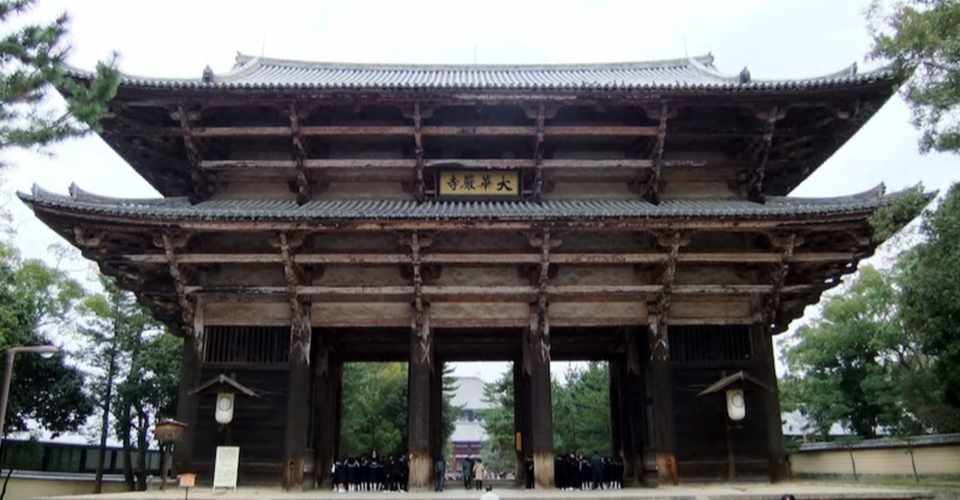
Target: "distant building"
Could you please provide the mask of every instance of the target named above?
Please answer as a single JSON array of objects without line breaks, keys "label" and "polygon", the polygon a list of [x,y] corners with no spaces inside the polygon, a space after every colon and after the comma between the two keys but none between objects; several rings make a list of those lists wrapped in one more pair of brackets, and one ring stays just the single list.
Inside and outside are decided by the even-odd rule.
[{"label": "distant building", "polygon": [[477,377],[458,377],[457,382],[457,389],[454,395],[453,404],[461,408],[460,414],[455,423],[455,428],[451,438],[453,453],[452,473],[459,474],[463,460],[479,458],[483,444],[487,439],[487,435],[482,425],[481,411],[491,407],[491,403],[484,401],[483,394],[484,381]]}]

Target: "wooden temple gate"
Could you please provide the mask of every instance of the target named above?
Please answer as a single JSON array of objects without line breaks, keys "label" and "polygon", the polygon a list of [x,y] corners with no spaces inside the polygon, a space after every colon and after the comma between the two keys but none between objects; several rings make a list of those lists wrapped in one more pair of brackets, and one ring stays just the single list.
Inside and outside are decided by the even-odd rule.
[{"label": "wooden temple gate", "polygon": [[[440,453],[440,378],[443,362],[474,360],[513,360],[519,458],[532,457],[538,488],[553,485],[550,361],[561,359],[609,360],[614,449],[625,459],[627,484],[675,483],[682,478],[783,477],[784,457],[771,339],[878,245],[867,220],[894,197],[879,190],[836,198],[796,199],[785,196],[849,138],[892,93],[896,80],[889,70],[858,74],[854,68],[815,79],[763,81],[717,73],[712,56],[640,63],[550,66],[397,66],[308,63],[241,56],[230,74],[179,80],[124,77],[100,135],[165,197],[153,199],[107,198],[72,187],[68,197],[36,189],[20,196],[40,217],[136,296],[185,341],[177,417],[190,425],[177,451],[176,468],[209,474],[215,446],[226,441],[213,419],[213,399],[194,390],[207,379],[226,374],[262,397],[238,400],[230,440],[241,447],[241,481],[280,476],[287,489],[322,484],[337,453],[343,362],[367,360],[408,361],[410,488],[430,486],[431,458]],[[720,378],[743,371],[763,389],[746,390],[747,419],[731,426],[721,401],[697,395]]]}]

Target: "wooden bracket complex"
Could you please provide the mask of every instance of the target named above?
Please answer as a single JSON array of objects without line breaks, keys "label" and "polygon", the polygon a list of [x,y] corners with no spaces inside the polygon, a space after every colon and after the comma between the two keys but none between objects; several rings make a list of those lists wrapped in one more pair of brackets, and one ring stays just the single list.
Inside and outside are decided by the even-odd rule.
[{"label": "wooden bracket complex", "polygon": [[663,155],[665,144],[667,129],[667,124],[669,113],[669,108],[667,102],[662,102],[658,111],[659,121],[656,138],[650,154],[650,159],[652,163],[652,169],[645,181],[641,190],[645,199],[651,203],[655,204],[659,204],[660,200],[660,188],[662,172]]},{"label": "wooden bracket complex", "polygon": [[168,265],[168,270],[173,282],[178,302],[181,309],[181,317],[185,334],[195,336],[195,344],[198,351],[202,349],[202,331],[194,331],[194,322],[197,308],[195,302],[187,294],[187,281],[177,257],[177,251],[186,247],[190,237],[189,233],[162,233],[154,238],[154,245],[163,249]]},{"label": "wooden bracket complex", "polygon": [[296,192],[298,204],[303,204],[310,200],[311,196],[311,184],[305,166],[307,154],[301,129],[300,120],[300,115],[296,103],[290,103],[289,116],[292,141],[292,151],[293,159],[296,165]]},{"label": "wooden bracket complex", "polygon": [[422,119],[421,106],[419,102],[414,102],[413,121],[414,125],[413,129],[415,145],[416,168],[415,173],[415,197],[418,202],[424,202],[426,194],[424,167],[425,162],[422,135]]},{"label": "wooden bracket complex", "polygon": [[790,271],[790,262],[793,258],[795,248],[803,244],[803,239],[794,233],[785,235],[768,234],[768,238],[773,246],[782,250],[782,257],[775,267],[772,274],[772,287],[763,306],[763,317],[766,330],[771,333],[775,333],[781,326],[785,329],[786,325],[777,325],[782,292],[786,283],[787,277]]},{"label": "wooden bracket complex", "polygon": [[283,261],[284,275],[287,287],[287,293],[291,316],[291,354],[302,356],[299,362],[305,365],[309,365],[311,334],[309,314],[309,305],[304,303],[298,292],[298,287],[306,282],[306,278],[303,272],[295,262],[293,253],[297,248],[301,247],[304,241],[304,234],[291,235],[281,231],[278,235],[279,247]]},{"label": "wooden bracket complex", "polygon": [[664,361],[669,359],[668,321],[680,247],[687,245],[689,241],[689,237],[677,231],[675,232],[657,233],[657,241],[659,246],[664,247],[667,251],[667,257],[663,265],[663,271],[660,278],[661,290],[655,301],[648,309],[652,309],[648,313],[651,332],[651,340],[650,351],[652,360]]},{"label": "wooden bracket complex", "polygon": [[181,130],[186,156],[189,163],[192,191],[190,198],[191,203],[197,203],[208,198],[212,190],[208,179],[201,166],[203,159],[199,143],[195,137],[189,121],[190,116],[187,112],[184,105],[181,104],[176,107]]},{"label": "wooden bracket complex", "polygon": [[543,174],[544,139],[545,133],[545,119],[546,111],[544,103],[539,103],[536,118],[536,133],[534,143],[534,151],[535,173],[533,192],[534,200],[540,203],[542,196],[544,183]]},{"label": "wooden bracket complex", "polygon": [[764,120],[764,128],[762,137],[758,145],[758,149],[754,150],[756,165],[752,171],[748,174],[744,184],[745,195],[751,200],[761,203],[765,201],[764,189],[765,171],[772,148],[776,122],[785,116],[785,112],[776,106],[773,106],[767,113],[760,113],[760,117]]}]

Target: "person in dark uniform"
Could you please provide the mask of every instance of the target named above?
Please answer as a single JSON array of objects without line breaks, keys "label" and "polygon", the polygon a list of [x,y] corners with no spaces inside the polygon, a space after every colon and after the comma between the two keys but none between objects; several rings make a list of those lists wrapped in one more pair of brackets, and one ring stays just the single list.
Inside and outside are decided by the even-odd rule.
[{"label": "person in dark uniform", "polygon": [[461,463],[461,470],[462,478],[464,485],[464,489],[469,490],[471,485],[472,473],[472,461],[468,458],[464,458]]},{"label": "person in dark uniform", "polygon": [[590,460],[591,480],[590,489],[602,489],[603,483],[603,476],[604,468],[603,459],[596,450],[594,452]]},{"label": "person in dark uniform", "polygon": [[346,472],[343,458],[339,458],[334,463],[332,467],[333,490],[337,492],[343,492],[347,489],[345,483],[346,477]]},{"label": "person in dark uniform", "polygon": [[527,456],[524,461],[525,473],[526,489],[533,489],[534,485],[534,465],[533,461],[531,457]]},{"label": "person in dark uniform", "polygon": [[439,454],[434,461],[435,489],[436,492],[442,492],[444,488],[446,470],[446,466],[444,458]]}]

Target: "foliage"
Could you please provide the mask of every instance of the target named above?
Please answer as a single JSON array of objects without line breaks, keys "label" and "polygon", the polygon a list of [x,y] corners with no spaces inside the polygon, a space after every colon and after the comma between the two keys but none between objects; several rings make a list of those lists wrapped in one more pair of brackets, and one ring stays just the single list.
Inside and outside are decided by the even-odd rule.
[{"label": "foliage", "polygon": [[960,11],[960,0],[908,0],[895,3],[891,13],[884,15],[880,6],[880,0],[874,0],[868,15],[873,44],[871,57],[891,61],[894,67],[907,82],[903,90],[904,97],[912,109],[914,125],[922,131],[920,145],[921,151],[957,151],[960,147],[960,123],[957,119],[956,108],[960,100]]},{"label": "foliage", "polygon": [[[101,275],[99,280],[104,292],[87,295],[80,308],[84,315],[79,331],[86,339],[84,362],[97,370],[91,375],[90,390],[94,400],[101,413],[100,460],[102,460],[110,428],[109,423],[112,408],[116,414],[117,434],[121,439],[129,459],[130,439],[134,409],[136,416],[139,448],[146,448],[149,419],[148,410],[144,403],[150,387],[144,380],[146,373],[141,367],[142,361],[141,356],[147,330],[155,327],[154,321],[146,309],[139,305],[132,293],[120,289],[114,279]],[[99,463],[95,488],[99,491],[103,466]],[[127,461],[127,475],[132,487],[132,466]],[[145,487],[145,471],[141,470],[140,475]]]},{"label": "foliage", "polygon": [[874,241],[885,241],[892,237],[905,226],[917,217],[930,202],[930,196],[925,193],[922,183],[905,190],[891,202],[875,211],[869,221],[873,230]]},{"label": "foliage", "polygon": [[844,294],[831,297],[825,304],[821,318],[801,327],[797,332],[798,342],[786,348],[785,355],[790,372],[781,385],[783,407],[785,411],[799,410],[809,421],[815,433],[827,440],[831,425],[838,421],[859,436],[871,438],[881,433],[910,434],[928,430],[949,431],[951,426],[933,417],[943,406],[918,384],[937,384],[929,376],[930,357],[922,352],[922,339],[903,322],[898,305],[899,292],[895,282],[897,276],[867,266],[862,269],[857,279]]},{"label": "foliage", "polygon": [[566,373],[562,382],[555,379],[553,383],[553,415],[554,449],[569,452],[582,452],[586,454],[598,452],[604,455],[610,455],[612,439],[609,391],[609,368],[607,363],[599,362],[590,362],[584,367],[572,366]]},{"label": "foliage", "polygon": [[[80,285],[60,270],[53,268],[38,260],[21,260],[15,250],[0,242],[0,349],[18,345],[43,345],[51,343],[51,333],[69,330],[71,314],[84,293]],[[83,390],[83,378],[79,369],[65,364],[63,357],[58,355],[48,359],[32,354],[21,354],[16,359],[4,432],[27,429],[27,421],[34,421],[47,430],[56,433],[76,430],[94,410]]]},{"label": "foliage", "polygon": [[[84,135],[94,128],[107,109],[108,103],[115,95],[119,81],[118,73],[113,69],[114,61],[97,64],[96,77],[86,84],[69,78],[65,64],[70,48],[65,41],[69,18],[64,14],[51,22],[44,24],[26,23],[7,32],[0,40],[0,149],[13,146],[20,147],[45,146],[66,138]],[[26,13],[34,4],[35,0],[0,0],[0,22],[9,27],[17,22],[11,17]],[[56,88],[68,98],[66,112],[56,112],[45,107],[44,102],[51,86]]]},{"label": "foliage", "polygon": [[[405,455],[407,450],[408,409],[407,404],[408,388],[407,384],[408,372],[406,363],[393,362],[389,363],[345,363],[343,370],[343,387],[341,425],[341,454],[345,456],[361,456],[375,450],[382,455]],[[452,392],[455,386],[450,369],[445,369],[443,378],[442,439],[445,444],[452,433],[458,409],[452,406]]]},{"label": "foliage", "polygon": [[910,330],[916,333],[922,344],[923,353],[931,358],[931,371],[928,376],[933,385],[926,385],[926,380],[918,381],[916,387],[928,394],[932,392],[954,410],[941,414],[941,418],[953,419],[955,429],[960,426],[960,415],[957,411],[960,407],[960,184],[953,184],[935,211],[929,211],[924,214],[921,232],[926,238],[901,259],[900,266],[902,294],[901,304],[904,321]]},{"label": "foliage", "polygon": [[[607,363],[591,362],[585,366],[571,367],[564,375],[562,381],[555,378],[552,382],[554,449],[560,452],[579,451],[589,454],[595,451],[609,455],[612,439],[609,399],[609,368]],[[482,423],[488,436],[488,442],[484,445],[483,458],[488,467],[499,467],[499,471],[506,472],[511,470],[516,459],[514,448],[514,390],[511,372],[506,372],[493,383],[485,384],[483,397],[493,405],[482,413]]]},{"label": "foliage", "polygon": [[505,371],[495,382],[483,384],[484,401],[490,404],[489,408],[482,410],[479,415],[483,427],[488,437],[481,450],[481,457],[489,471],[499,474],[505,474],[513,471],[516,463],[514,417],[515,393],[513,383],[512,371]]}]

